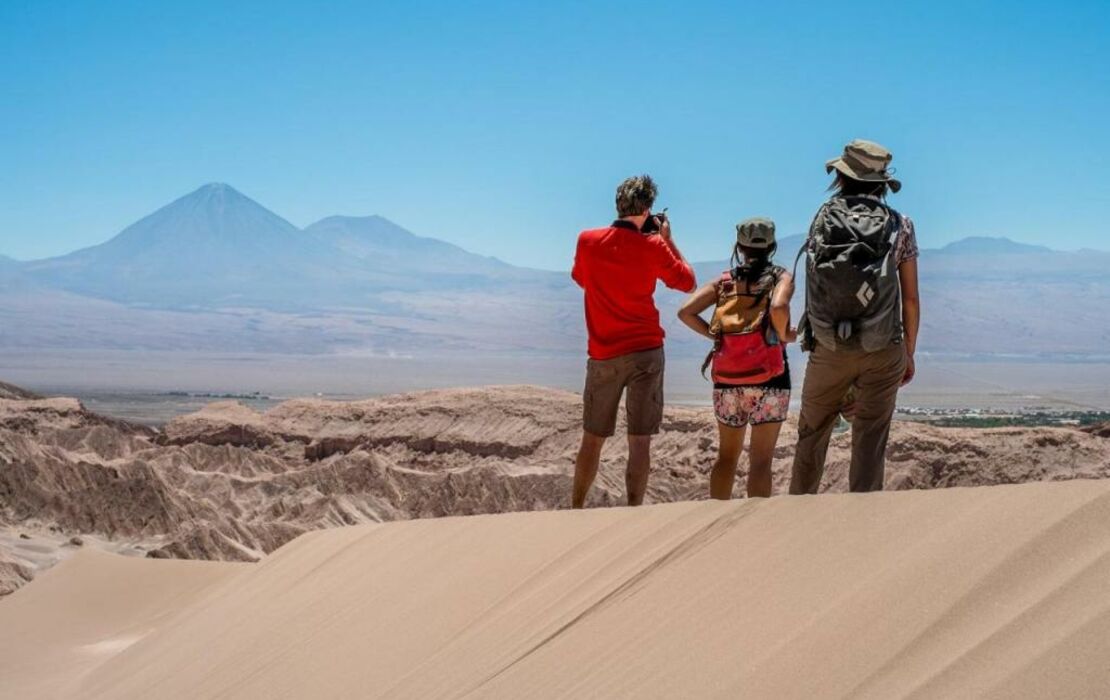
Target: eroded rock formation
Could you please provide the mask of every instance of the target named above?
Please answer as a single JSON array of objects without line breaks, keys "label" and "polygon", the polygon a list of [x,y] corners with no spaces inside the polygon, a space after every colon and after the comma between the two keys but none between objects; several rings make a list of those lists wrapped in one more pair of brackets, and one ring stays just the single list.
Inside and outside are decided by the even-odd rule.
[{"label": "eroded rock formation", "polygon": [[[91,414],[74,399],[0,399],[0,526],[56,536],[61,543],[78,534],[157,557],[254,560],[308,530],[374,521],[566,507],[579,434],[580,401],[576,394],[534,387],[500,387],[433,391],[350,402],[299,399],[286,402],[262,414],[233,402],[221,402],[174,420],[158,431]],[[890,443],[887,482],[890,489],[932,488],[1110,476],[1110,441],[1079,431],[1049,428],[949,429],[904,422],[895,424]],[[716,428],[709,408],[668,407],[661,435],[656,438],[649,502],[704,498],[716,443]],[[609,442],[591,504],[620,505],[623,495],[623,440]],[[840,434],[833,439],[823,490],[846,490],[849,436]],[[774,464],[776,492],[786,491],[795,435],[794,423],[785,426]],[[0,545],[0,588],[13,588],[33,573],[33,565],[5,555]]]}]

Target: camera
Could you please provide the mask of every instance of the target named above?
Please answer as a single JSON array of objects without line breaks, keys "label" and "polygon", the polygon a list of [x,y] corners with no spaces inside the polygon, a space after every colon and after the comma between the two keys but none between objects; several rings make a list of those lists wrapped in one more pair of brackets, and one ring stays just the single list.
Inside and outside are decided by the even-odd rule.
[{"label": "camera", "polygon": [[663,222],[667,220],[667,208],[664,208],[663,210],[648,217],[645,221],[641,229],[641,232],[647,234],[659,232]]}]

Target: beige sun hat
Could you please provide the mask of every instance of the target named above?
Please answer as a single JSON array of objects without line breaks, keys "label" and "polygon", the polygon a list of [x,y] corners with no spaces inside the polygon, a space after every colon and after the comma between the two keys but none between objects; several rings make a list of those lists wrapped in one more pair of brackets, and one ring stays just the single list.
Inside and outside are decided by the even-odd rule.
[{"label": "beige sun hat", "polygon": [[892,192],[899,192],[902,183],[893,177],[893,171],[887,169],[893,156],[886,148],[874,142],[857,139],[846,145],[842,155],[826,162],[826,171],[830,173],[834,169],[851,179],[868,182],[887,182]]},{"label": "beige sun hat", "polygon": [[754,217],[745,220],[736,225],[737,237],[738,244],[744,247],[756,249],[765,249],[771,247],[775,242],[775,223],[768,218]]}]

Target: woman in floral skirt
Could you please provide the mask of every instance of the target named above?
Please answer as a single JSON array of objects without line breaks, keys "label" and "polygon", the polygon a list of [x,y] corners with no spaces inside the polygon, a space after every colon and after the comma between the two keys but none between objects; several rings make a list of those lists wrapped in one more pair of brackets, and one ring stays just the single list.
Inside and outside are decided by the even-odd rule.
[{"label": "woman in floral skirt", "polygon": [[774,224],[769,219],[747,219],[737,226],[737,240],[733,253],[733,268],[719,279],[704,285],[693,293],[678,312],[679,318],[695,332],[719,342],[709,323],[699,315],[706,310],[716,306],[723,294],[724,285],[733,285],[742,294],[766,301],[768,341],[781,347],[783,358],[782,373],[770,378],[762,378],[756,383],[715,380],[713,393],[714,407],[719,429],[719,452],[711,473],[710,496],[726,500],[731,498],[747,426],[751,426],[750,452],[747,492],[748,497],[769,497],[772,491],[772,460],[782,423],[786,420],[791,394],[791,379],[785,344],[796,341],[796,330],[791,327],[790,301],[795,289],[792,274],[772,262],[776,249]]}]

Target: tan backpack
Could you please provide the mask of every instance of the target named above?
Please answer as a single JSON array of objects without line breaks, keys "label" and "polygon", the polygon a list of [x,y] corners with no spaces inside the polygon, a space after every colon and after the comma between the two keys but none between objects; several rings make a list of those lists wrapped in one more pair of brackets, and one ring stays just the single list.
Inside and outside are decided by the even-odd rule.
[{"label": "tan backpack", "polygon": [[[758,288],[753,291],[747,291],[745,283],[734,279],[732,272],[728,271],[722,274],[717,283],[717,304],[710,323],[710,331],[719,338],[723,334],[738,334],[751,333],[765,330],[769,324],[770,301],[774,283],[768,288]],[[776,273],[775,282],[779,279]]]},{"label": "tan backpack", "polygon": [[748,289],[746,283],[736,280],[732,271],[723,273],[717,284],[717,303],[710,325],[710,331],[715,337],[714,346],[702,366],[702,373],[712,364],[712,378],[715,383],[734,384],[760,384],[782,374],[785,370],[784,354],[770,323],[770,308],[772,294],[782,270],[775,268],[771,283],[761,285],[754,289]]}]

